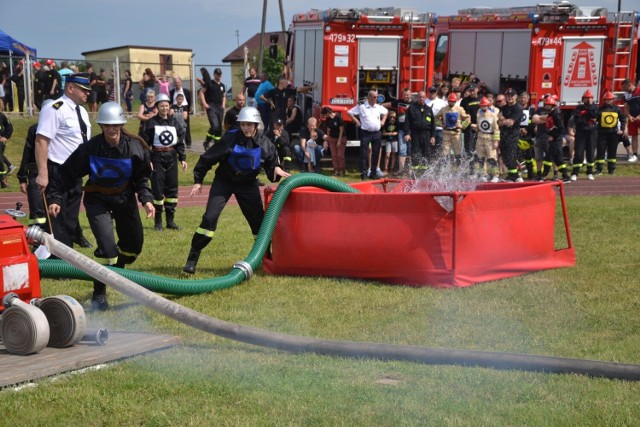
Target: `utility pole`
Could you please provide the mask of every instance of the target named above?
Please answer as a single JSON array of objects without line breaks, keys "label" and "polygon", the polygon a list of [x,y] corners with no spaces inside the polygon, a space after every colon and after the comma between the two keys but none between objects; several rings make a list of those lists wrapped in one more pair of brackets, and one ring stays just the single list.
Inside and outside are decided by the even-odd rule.
[{"label": "utility pole", "polygon": [[[263,4],[262,21],[260,37],[259,53],[259,57],[257,66],[258,70],[257,70],[259,75],[262,71],[262,67],[264,48],[264,38],[266,22],[267,0],[263,0]],[[281,21],[282,30],[283,34],[286,31],[284,17],[284,12],[282,0],[278,0],[279,4],[279,8]]]},{"label": "utility pole", "polygon": [[237,30],[235,31],[236,35],[237,43],[237,47],[239,47],[239,30]]}]

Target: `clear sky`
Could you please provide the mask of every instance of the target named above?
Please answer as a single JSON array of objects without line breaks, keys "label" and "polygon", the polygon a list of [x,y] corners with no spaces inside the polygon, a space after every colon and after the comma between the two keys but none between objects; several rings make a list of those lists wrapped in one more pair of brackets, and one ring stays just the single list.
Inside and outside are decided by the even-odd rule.
[{"label": "clear sky", "polygon": [[[194,59],[196,66],[221,64],[225,56],[261,29],[263,0],[152,0],[113,0],[107,1],[85,0],[0,0],[0,28],[14,38],[36,50],[40,59],[83,59],[81,52],[104,49],[125,45],[137,45],[192,49],[196,55]],[[329,0],[325,2],[311,2],[299,0],[281,0],[284,8],[285,26],[288,27],[294,13],[306,12],[313,7],[325,10],[331,8],[371,8],[392,6],[414,8],[421,12],[433,12],[439,15],[455,14],[460,8],[477,7],[531,6],[539,2],[522,0],[477,0],[477,3],[459,0],[442,1],[412,0],[403,0],[398,4],[391,0]],[[266,32],[282,30],[278,0],[267,0]],[[617,10],[617,0],[573,0],[578,5],[606,7],[611,11]],[[622,10],[640,9],[640,0],[622,0]],[[543,4],[553,1],[538,1]]]}]

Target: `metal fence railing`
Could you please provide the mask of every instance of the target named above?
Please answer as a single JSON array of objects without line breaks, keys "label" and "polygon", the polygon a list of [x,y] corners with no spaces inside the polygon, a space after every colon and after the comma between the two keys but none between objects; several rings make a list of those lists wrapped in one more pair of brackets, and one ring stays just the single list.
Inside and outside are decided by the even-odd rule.
[{"label": "metal fence railing", "polygon": [[[124,105],[122,93],[124,87],[126,69],[131,72],[133,99],[138,101],[141,91],[140,82],[145,69],[149,68],[157,76],[180,77],[184,87],[192,92],[192,99],[187,101],[192,105],[193,114],[198,113],[199,106],[197,100],[197,80],[200,76],[200,68],[205,67],[212,73],[214,68],[227,69],[227,75],[231,74],[229,64],[164,64],[157,62],[137,62],[113,60],[95,60],[55,58],[40,60],[16,57],[0,57],[0,68],[3,62],[7,66],[0,71],[0,82],[4,82],[5,96],[5,110],[12,112],[25,112],[32,116],[37,110],[34,97],[35,90],[33,84],[36,71],[34,67],[35,62],[39,62],[42,67],[51,67],[46,62],[51,61],[55,63],[55,67],[59,70],[64,62],[75,72],[86,72],[88,64],[92,64],[93,70],[98,76],[104,70],[111,99]],[[19,78],[13,78],[19,68],[19,63],[23,68],[23,76]],[[156,84],[156,93],[158,88]]]}]

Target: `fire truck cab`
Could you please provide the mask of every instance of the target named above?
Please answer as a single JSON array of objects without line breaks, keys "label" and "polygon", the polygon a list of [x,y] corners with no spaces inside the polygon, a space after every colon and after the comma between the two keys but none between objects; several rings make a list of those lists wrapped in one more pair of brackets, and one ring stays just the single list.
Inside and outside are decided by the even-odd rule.
[{"label": "fire truck cab", "polygon": [[622,83],[626,78],[637,82],[639,12],[622,12],[610,13],[604,8],[584,8],[565,2],[551,4],[540,4],[530,7],[496,8],[475,8],[460,10],[457,16],[439,16],[437,24],[438,36],[435,59],[436,77],[468,76],[473,73],[494,92],[503,91],[510,87],[520,91],[529,90],[533,102],[546,94],[559,95],[561,107],[570,107],[579,104],[583,93],[589,88],[594,94],[597,103],[607,89],[622,96]]},{"label": "fire truck cab", "polygon": [[431,84],[433,76],[434,32],[434,15],[401,8],[383,8],[379,9],[331,9],[323,11],[314,10],[294,15],[291,27],[292,41],[288,61],[294,86],[316,83],[317,87],[314,91],[298,100],[305,119],[311,116],[319,117],[321,108],[328,105],[345,119],[348,146],[360,146],[357,131],[346,111],[365,99],[369,90],[374,89],[378,91],[380,99],[384,101],[399,97],[403,88],[410,88],[412,92],[423,90]]}]

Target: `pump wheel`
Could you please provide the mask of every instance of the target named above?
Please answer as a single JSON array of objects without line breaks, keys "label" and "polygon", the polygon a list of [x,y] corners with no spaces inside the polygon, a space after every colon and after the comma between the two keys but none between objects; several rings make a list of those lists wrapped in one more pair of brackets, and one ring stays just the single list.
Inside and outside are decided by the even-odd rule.
[{"label": "pump wheel", "polygon": [[5,213],[13,217],[14,218],[22,218],[26,216],[28,214],[25,212],[20,210],[14,209],[5,209]]},{"label": "pump wheel", "polygon": [[49,324],[50,330],[50,338],[48,342],[48,347],[63,348],[72,346],[82,339],[86,332],[87,323],[84,310],[80,304],[72,297],[65,295],[58,295],[40,300],[37,304],[44,314]]}]

